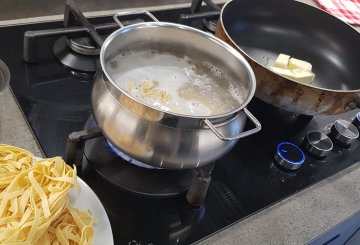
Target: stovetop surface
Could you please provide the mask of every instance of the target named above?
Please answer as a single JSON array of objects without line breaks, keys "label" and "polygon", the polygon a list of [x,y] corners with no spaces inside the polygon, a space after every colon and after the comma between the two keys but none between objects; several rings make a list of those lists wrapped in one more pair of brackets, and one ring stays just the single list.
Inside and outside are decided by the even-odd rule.
[{"label": "stovetop surface", "polygon": [[[254,98],[247,108],[259,119],[263,127],[260,133],[240,140],[233,150],[216,162],[209,191],[204,205],[198,209],[191,208],[186,202],[183,194],[171,198],[163,199],[146,198],[114,188],[111,184],[103,180],[84,176],[86,180],[99,196],[110,218],[116,244],[190,244],[200,240],[273,204],[355,163],[360,161],[360,144],[359,139],[347,149],[336,145],[328,157],[322,160],[316,159],[306,154],[305,164],[296,171],[288,172],[278,167],[273,158],[277,146],[280,142],[287,141],[300,145],[306,133],[315,130],[320,131],[339,118],[351,120],[357,111],[334,116],[316,116],[312,118],[281,111]],[[79,77],[73,74],[55,59],[52,50],[55,38],[38,39],[41,50],[39,62],[35,64],[27,64],[22,60],[24,31],[63,27],[61,21],[0,28],[0,41],[0,57],[9,67],[11,74],[11,88],[26,118],[42,148],[47,156],[64,155],[67,136],[70,132],[82,130],[91,113],[90,96],[92,85],[92,78]],[[180,13],[186,12],[186,9],[154,12],[161,21],[176,21]],[[91,18],[92,23],[112,22],[112,17]]]}]

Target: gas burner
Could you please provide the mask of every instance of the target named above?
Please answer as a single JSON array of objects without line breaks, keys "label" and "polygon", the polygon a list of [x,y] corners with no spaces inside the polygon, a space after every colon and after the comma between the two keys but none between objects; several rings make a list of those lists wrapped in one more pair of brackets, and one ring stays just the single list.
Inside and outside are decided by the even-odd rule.
[{"label": "gas burner", "polygon": [[100,48],[96,47],[90,39],[91,38],[85,37],[81,37],[77,38],[72,38],[67,40],[67,44],[70,49],[77,53],[84,55],[99,55],[100,53]]},{"label": "gas burner", "polygon": [[[63,65],[71,69],[88,73],[95,73],[100,65],[99,58],[95,55],[85,55],[78,52],[73,51],[74,47],[75,47],[82,52],[86,49],[83,49],[86,45],[81,44],[75,40],[84,40],[87,38],[76,39],[72,39],[68,40],[65,36],[61,36],[55,43],[53,49],[54,54]],[[97,49],[92,49],[88,45],[88,49],[89,53],[95,53]]]},{"label": "gas burner", "polygon": [[[191,170],[176,170],[158,169],[143,163],[138,162],[132,159],[114,146],[106,139],[102,135],[100,130],[96,129],[97,125],[92,115],[85,124],[86,131],[75,133],[74,138],[77,143],[86,138],[86,142],[84,141],[84,147],[75,146],[74,149],[82,148],[86,160],[81,166],[83,176],[91,176],[88,178],[95,178],[104,180],[123,190],[139,195],[159,198],[175,196],[188,190],[190,187],[193,178]],[[73,151],[69,148],[69,153]],[[72,160],[69,162],[78,162]]]},{"label": "gas burner", "polygon": [[109,142],[103,136],[101,130],[97,125],[93,117],[91,115],[85,123],[85,130],[71,133],[68,137],[65,158],[66,162],[71,162],[79,168],[82,176],[87,176],[91,179],[99,178],[120,188],[139,195],[153,197],[168,197],[175,196],[188,190],[186,197],[187,203],[195,207],[200,207],[204,202],[211,180],[211,173],[214,167],[215,162],[206,165],[198,168],[184,170],[150,169],[143,166],[140,167],[134,164],[130,164],[113,151],[118,151],[115,146],[111,148]]},{"label": "gas burner", "polygon": [[24,33],[24,41],[23,58],[26,63],[34,63],[38,62],[38,56],[39,48],[37,39],[48,37],[60,37],[55,42],[53,48],[53,53],[63,65],[73,70],[85,73],[95,73],[100,66],[98,56],[105,37],[119,27],[116,23],[108,23],[92,25],[82,12],[77,8],[72,0],[67,0],[65,4],[64,21],[64,28],[53,29],[32,31],[28,31]]},{"label": "gas burner", "polygon": [[84,152],[87,161],[82,165],[82,174],[91,178],[100,178],[108,182],[121,189],[138,195],[158,198],[162,198],[175,196],[188,190],[191,184],[192,178],[191,170],[177,170],[155,169],[150,169],[131,164],[121,158],[109,150],[109,145],[107,141],[103,136],[86,141]]},{"label": "gas burner", "polygon": [[152,166],[141,162],[134,159],[129,156],[120,150],[111,143],[108,140],[107,142],[108,144],[110,149],[113,153],[117,155],[123,159],[127,162],[131,164],[133,164],[137,166],[149,169],[160,169],[162,168],[154,167]]}]

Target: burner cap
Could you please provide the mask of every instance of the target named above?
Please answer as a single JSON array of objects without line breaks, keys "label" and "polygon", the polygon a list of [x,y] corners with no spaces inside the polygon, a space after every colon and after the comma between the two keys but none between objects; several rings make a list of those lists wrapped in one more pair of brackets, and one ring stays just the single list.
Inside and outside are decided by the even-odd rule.
[{"label": "burner cap", "polygon": [[80,38],[76,38],[68,39],[67,42],[68,47],[75,52],[84,55],[99,55],[100,53],[100,48],[96,47],[90,39],[89,37],[78,37]]},{"label": "burner cap", "polygon": [[215,32],[217,24],[217,19],[213,20],[213,19],[211,20],[203,19],[203,24],[209,31],[214,32]]},{"label": "burner cap", "polygon": [[[77,71],[81,71],[87,73],[95,73],[100,66],[100,63],[97,55],[84,55],[77,52],[70,48],[69,47],[68,42],[75,43],[74,41],[69,41],[65,36],[61,36],[55,43],[53,49],[54,54],[63,65]],[[73,48],[76,46],[75,44],[71,47]]]}]

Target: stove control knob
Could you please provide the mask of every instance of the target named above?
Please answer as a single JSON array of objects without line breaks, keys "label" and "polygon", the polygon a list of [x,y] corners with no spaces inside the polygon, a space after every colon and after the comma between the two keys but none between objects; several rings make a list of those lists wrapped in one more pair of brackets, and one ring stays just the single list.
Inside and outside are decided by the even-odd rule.
[{"label": "stove control knob", "polygon": [[352,123],[359,131],[360,129],[360,112],[358,112],[355,117]]},{"label": "stove control knob", "polygon": [[313,131],[315,132],[310,132],[306,134],[304,141],[304,146],[305,150],[314,156],[319,157],[324,157],[328,155],[331,151],[333,147],[333,144],[330,138],[325,134],[321,132],[319,132]]},{"label": "stove control knob", "polygon": [[358,138],[359,134],[359,132],[357,128],[351,123],[345,120],[339,119],[340,120],[336,120],[331,128],[331,131],[330,136],[337,141],[342,144],[347,146],[351,144],[352,142]]},{"label": "stove control knob", "polygon": [[305,159],[305,156],[303,152],[299,147],[292,143],[287,142],[283,142],[279,144],[278,145],[277,150],[275,155],[275,159],[278,164],[286,169],[291,170],[295,170],[299,168],[303,163]]}]

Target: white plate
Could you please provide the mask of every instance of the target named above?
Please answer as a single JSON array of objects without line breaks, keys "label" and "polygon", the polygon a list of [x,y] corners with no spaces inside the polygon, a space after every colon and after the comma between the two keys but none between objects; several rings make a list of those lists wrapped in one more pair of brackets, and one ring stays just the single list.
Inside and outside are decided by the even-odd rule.
[{"label": "white plate", "polygon": [[92,211],[93,215],[97,222],[94,226],[94,240],[93,245],[112,245],[114,244],[112,231],[109,219],[103,206],[99,199],[90,187],[81,179],[77,176],[77,181],[79,184],[81,189],[79,193],[76,188],[72,188],[69,193],[70,201],[73,207],[79,208],[84,211],[88,210],[88,209]]},{"label": "white plate", "polygon": [[[94,226],[94,238],[93,245],[114,245],[113,236],[111,227],[110,222],[104,207],[99,199],[92,189],[84,182],[81,178],[77,177],[77,181],[80,186],[80,192],[76,188],[72,188],[69,193],[70,202],[72,206],[84,211],[90,210],[93,214],[94,218],[97,222]],[[36,157],[37,160],[41,160],[41,158]]]}]

